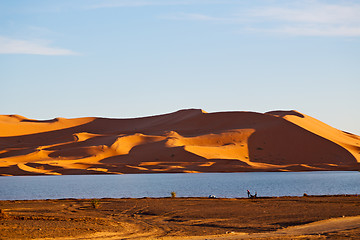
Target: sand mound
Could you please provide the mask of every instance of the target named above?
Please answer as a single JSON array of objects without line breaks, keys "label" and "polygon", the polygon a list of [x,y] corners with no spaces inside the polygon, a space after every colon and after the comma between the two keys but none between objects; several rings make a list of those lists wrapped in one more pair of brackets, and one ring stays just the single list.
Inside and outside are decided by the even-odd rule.
[{"label": "sand mound", "polygon": [[0,115],[0,137],[6,137],[27,135],[32,134],[58,130],[72,127],[82,125],[89,122],[94,120],[94,118],[81,118],[73,119],[57,118],[49,120],[38,120],[28,119],[19,115]]},{"label": "sand mound", "polygon": [[229,112],[207,113],[203,110],[191,109],[155,116],[130,119],[86,118],[69,119],[59,118],[42,121],[35,120],[16,115],[0,115],[0,175],[57,174],[134,173],[173,172],[225,172],[248,171],[295,171],[318,170],[358,170],[360,158],[360,137],[355,135],[338,130],[304,114],[294,111],[274,111],[263,114],[251,112]]}]

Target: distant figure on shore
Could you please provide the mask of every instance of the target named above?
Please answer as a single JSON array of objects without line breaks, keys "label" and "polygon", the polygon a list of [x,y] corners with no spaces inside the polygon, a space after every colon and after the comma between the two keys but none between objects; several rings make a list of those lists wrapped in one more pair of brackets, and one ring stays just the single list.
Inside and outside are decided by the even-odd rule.
[{"label": "distant figure on shore", "polygon": [[249,190],[247,190],[248,198],[257,198],[257,192],[255,192],[255,195],[252,195]]}]

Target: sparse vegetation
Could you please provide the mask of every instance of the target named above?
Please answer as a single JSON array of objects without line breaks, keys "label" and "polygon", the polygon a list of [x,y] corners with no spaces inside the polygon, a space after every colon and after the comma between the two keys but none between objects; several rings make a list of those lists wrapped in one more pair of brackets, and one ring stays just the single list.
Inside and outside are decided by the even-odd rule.
[{"label": "sparse vegetation", "polygon": [[95,209],[99,208],[100,207],[100,203],[99,199],[92,199],[91,202],[91,206]]},{"label": "sparse vegetation", "polygon": [[172,191],[174,192],[171,192],[171,198],[175,198],[176,196],[176,192]]}]

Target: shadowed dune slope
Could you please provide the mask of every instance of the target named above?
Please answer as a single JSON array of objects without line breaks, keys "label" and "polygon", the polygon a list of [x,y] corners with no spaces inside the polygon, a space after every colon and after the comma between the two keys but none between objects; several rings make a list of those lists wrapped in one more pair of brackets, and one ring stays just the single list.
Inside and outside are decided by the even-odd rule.
[{"label": "shadowed dune slope", "polygon": [[209,113],[196,109],[189,109],[156,116],[130,119],[89,118],[67,119],[60,118],[44,121],[33,120],[17,115],[0,115],[0,175],[85,174],[103,174],[181,172],[229,172],[252,171],[301,171],[324,170],[359,170],[360,152],[360,137],[331,127],[315,119],[295,111],[275,111],[266,113],[244,112],[225,112]]}]

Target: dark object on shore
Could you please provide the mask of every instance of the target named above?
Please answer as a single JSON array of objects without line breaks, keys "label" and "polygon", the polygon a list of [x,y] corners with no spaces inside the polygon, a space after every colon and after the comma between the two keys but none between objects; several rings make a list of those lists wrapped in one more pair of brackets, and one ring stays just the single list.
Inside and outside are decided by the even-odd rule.
[{"label": "dark object on shore", "polygon": [[209,198],[216,198],[216,196],[214,195],[209,195]]},{"label": "dark object on shore", "polygon": [[303,196],[306,197],[309,195],[306,193],[304,193]]},{"label": "dark object on shore", "polygon": [[249,190],[247,190],[248,196],[248,198],[257,198],[257,192],[256,192],[254,193],[256,194],[252,195]]}]

